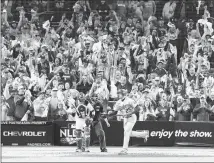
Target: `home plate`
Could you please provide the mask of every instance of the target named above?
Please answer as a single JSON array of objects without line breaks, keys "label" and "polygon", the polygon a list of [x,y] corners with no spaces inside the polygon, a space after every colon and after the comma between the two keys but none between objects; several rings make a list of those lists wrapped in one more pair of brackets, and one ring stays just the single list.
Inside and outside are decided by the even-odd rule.
[{"label": "home plate", "polygon": [[167,162],[178,161],[193,162],[191,161],[198,162],[213,162],[214,156],[214,149],[210,148],[182,147],[130,147],[127,155],[117,155],[121,151],[121,147],[108,147],[108,153],[101,153],[98,147],[91,147],[89,153],[75,153],[76,147],[61,147],[63,146],[57,147],[56,146],[50,147],[10,147],[2,146],[2,162]]}]

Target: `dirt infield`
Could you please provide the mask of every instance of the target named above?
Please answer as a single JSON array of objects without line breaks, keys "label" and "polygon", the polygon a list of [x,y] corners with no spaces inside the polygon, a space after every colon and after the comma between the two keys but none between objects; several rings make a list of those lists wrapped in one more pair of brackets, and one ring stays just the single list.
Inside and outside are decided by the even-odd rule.
[{"label": "dirt infield", "polygon": [[182,147],[130,147],[128,155],[123,156],[119,156],[118,153],[122,149],[118,147],[108,147],[108,153],[101,153],[98,147],[90,147],[90,153],[75,153],[75,147],[2,147],[2,162],[62,162],[112,162],[110,161],[119,162],[141,162],[158,161],[162,162],[181,161],[207,162],[208,161],[213,162],[214,158],[214,148],[204,148]]}]

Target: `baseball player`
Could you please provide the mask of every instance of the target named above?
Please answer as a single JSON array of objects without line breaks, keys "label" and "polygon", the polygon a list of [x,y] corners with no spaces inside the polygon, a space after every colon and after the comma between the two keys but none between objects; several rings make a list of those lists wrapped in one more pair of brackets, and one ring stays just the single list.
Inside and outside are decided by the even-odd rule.
[{"label": "baseball player", "polygon": [[92,103],[93,105],[94,110],[93,117],[92,127],[94,127],[95,131],[96,134],[99,139],[100,148],[101,152],[107,152],[106,146],[106,142],[105,133],[102,126],[101,120],[104,118],[105,121],[107,125],[107,127],[110,127],[110,125],[107,118],[105,116],[101,117],[103,116],[100,114],[104,113],[103,108],[103,106],[101,102],[98,97],[93,97]]},{"label": "baseball player", "polygon": [[92,110],[88,105],[85,100],[85,98],[84,94],[80,94],[79,99],[76,110],[76,118],[75,116],[76,122],[76,131],[77,143],[77,147],[76,152],[91,152],[89,151],[90,139],[90,127],[92,120],[90,117],[90,113]]},{"label": "baseball player", "polygon": [[127,91],[122,89],[118,91],[118,95],[119,99],[116,103],[114,107],[114,112],[110,113],[109,116],[111,116],[116,115],[119,110],[121,112],[123,117],[124,117],[123,121],[124,121],[123,125],[124,129],[124,136],[123,145],[123,149],[119,154],[119,155],[123,155],[127,154],[130,137],[144,137],[144,133],[140,133],[136,131],[132,131],[133,128],[137,120],[137,117],[135,113],[136,113],[139,111],[139,107],[135,107],[137,106],[136,102],[132,99],[126,96]]}]

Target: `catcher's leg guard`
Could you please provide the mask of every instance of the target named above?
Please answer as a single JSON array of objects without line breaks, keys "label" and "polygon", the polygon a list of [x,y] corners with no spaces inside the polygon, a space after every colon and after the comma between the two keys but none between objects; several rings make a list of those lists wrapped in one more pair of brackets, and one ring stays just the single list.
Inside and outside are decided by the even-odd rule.
[{"label": "catcher's leg guard", "polygon": [[88,127],[90,126],[92,122],[90,118],[88,116],[85,120],[85,124],[87,128]]},{"label": "catcher's leg guard", "polygon": [[75,132],[76,132],[77,144],[77,148],[80,149],[82,148],[82,131],[78,129],[76,129]]},{"label": "catcher's leg guard", "polygon": [[90,129],[91,131],[90,127],[92,122],[90,118],[88,116],[85,120],[85,126],[83,130],[83,136],[84,134],[83,138],[84,142],[83,140],[84,143],[82,144],[84,144],[83,151],[88,152],[89,152],[88,148],[90,145]]},{"label": "catcher's leg guard", "polygon": [[87,149],[90,145],[90,129],[91,131],[90,127],[86,127],[88,126],[84,127],[84,140],[85,148]]}]

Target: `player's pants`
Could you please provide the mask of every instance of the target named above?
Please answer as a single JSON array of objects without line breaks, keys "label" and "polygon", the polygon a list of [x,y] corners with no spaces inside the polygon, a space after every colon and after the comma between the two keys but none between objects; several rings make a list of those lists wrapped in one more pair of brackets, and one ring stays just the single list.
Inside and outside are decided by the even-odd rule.
[{"label": "player's pants", "polygon": [[100,149],[105,149],[106,148],[106,144],[105,133],[102,126],[102,124],[100,121],[96,123],[94,127],[95,131],[96,134],[99,139]]},{"label": "player's pants", "polygon": [[85,119],[81,118],[76,118],[76,135],[77,139],[80,139],[78,140],[77,141],[77,148],[80,149],[84,148],[84,147],[88,148],[90,144],[90,127],[86,127]]},{"label": "player's pants", "polygon": [[124,133],[123,148],[126,149],[127,149],[129,144],[130,136],[135,136],[135,132],[132,132],[132,130],[137,120],[137,116],[134,114],[133,113],[132,117],[128,118],[124,118],[123,124],[124,126]]},{"label": "player's pants", "polygon": [[80,130],[76,129],[76,133],[77,143],[77,147],[78,149],[82,149],[82,144],[83,146],[82,142],[83,144],[82,139],[82,130]]}]

